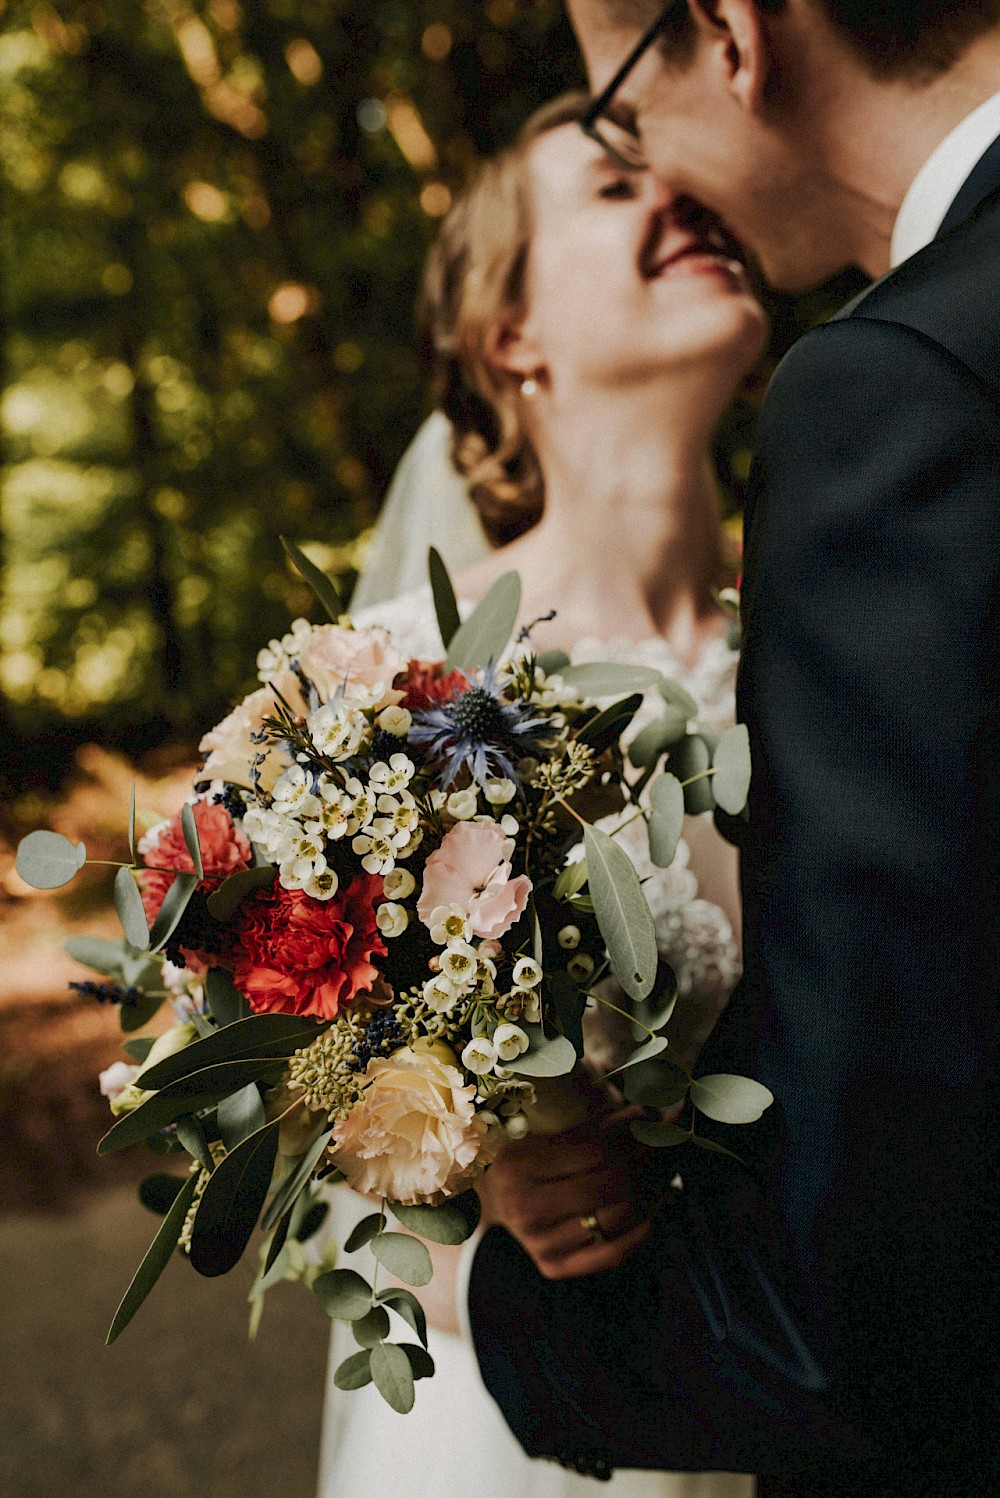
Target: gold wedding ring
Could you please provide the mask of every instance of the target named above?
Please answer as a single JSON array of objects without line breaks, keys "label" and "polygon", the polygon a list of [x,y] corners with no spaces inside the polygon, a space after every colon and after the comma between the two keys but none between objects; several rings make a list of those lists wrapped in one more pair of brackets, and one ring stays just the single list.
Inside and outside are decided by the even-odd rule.
[{"label": "gold wedding ring", "polygon": [[590,1241],[594,1244],[607,1241],[606,1237],[594,1213],[590,1213],[580,1218],[581,1225],[589,1237]]}]

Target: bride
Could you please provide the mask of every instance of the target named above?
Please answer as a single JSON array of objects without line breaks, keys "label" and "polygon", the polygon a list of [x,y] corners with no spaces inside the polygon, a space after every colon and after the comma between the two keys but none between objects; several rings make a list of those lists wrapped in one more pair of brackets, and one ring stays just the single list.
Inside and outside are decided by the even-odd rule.
[{"label": "bride", "polygon": [[[501,573],[516,568],[523,583],[522,620],[538,650],[561,647],[573,657],[651,664],[682,684],[697,701],[701,725],[717,734],[733,719],[736,658],[717,597],[722,557],[718,499],[709,452],[713,429],[763,348],[766,320],[729,241],[694,203],[675,201],[648,172],[619,167],[577,128],[587,99],[571,95],[538,111],[515,146],[490,163],[448,216],[430,259],[423,296],[423,327],[440,376],[441,404],[453,430],[453,457],[494,551],[458,577],[461,606],[467,612]],[[462,1270],[470,1247],[435,1253],[435,1277],[422,1296],[431,1318],[436,1377],[419,1385],[414,1412],[400,1418],[369,1388],[347,1393],[334,1389],[331,1370],[353,1349],[348,1328],[336,1326],[324,1422],[319,1498],[397,1492],[409,1498],[460,1498],[472,1487],[480,1498],[570,1498],[595,1491],[586,1477],[525,1457],[481,1384],[472,1345],[462,1327]],[[634,853],[656,921],[658,946],[679,977],[674,1039],[692,1061],[714,1025],[738,977],[738,891],[735,855],[704,816],[687,818],[684,840],[671,870],[654,869],[636,842]],[[754,1479],[733,1474],[620,1472],[609,1483],[616,1498],[750,1498]],[[440,660],[443,652],[428,588],[367,609],[363,623],[385,625],[414,656]],[[333,1215],[338,1236],[371,1207],[339,1187]],[[613,1053],[615,1034],[592,1026],[587,1051],[598,1067]],[[387,548],[427,551],[425,534],[405,534]],[[396,502],[384,515],[381,530],[405,526],[405,507]],[[580,1242],[572,1272],[587,1272],[586,1243]]]}]

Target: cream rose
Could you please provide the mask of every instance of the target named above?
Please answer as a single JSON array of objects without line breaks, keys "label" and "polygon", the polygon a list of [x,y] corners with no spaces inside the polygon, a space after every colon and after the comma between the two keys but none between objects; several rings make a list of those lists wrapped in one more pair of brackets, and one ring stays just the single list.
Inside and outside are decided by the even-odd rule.
[{"label": "cream rose", "polygon": [[[252,693],[219,724],[202,738],[198,749],[207,756],[202,773],[205,778],[217,778],[245,787],[251,786],[251,763],[263,746],[253,743],[252,735],[259,732],[265,719],[273,714],[277,704],[276,689],[295,711],[305,711],[305,706],[297,679],[289,670],[274,675],[269,684]],[[268,793],[289,764],[288,755],[275,746],[269,749],[261,768],[261,785]]]},{"label": "cream rose", "polygon": [[485,1122],[474,1110],[475,1087],[466,1086],[453,1052],[441,1042],[416,1048],[403,1048],[389,1057],[371,1060],[364,1075],[367,1088],[363,1099],[334,1127],[333,1158],[355,1191],[408,1204],[437,1204],[465,1190],[488,1164],[497,1148]]},{"label": "cream rose", "polygon": [[368,699],[366,706],[376,709],[397,705],[405,694],[392,688],[395,677],[406,670],[408,660],[392,643],[387,632],[380,630],[354,630],[331,624],[315,628],[299,657],[299,665],[309,680],[315,684],[323,701],[330,701],[339,690],[345,690],[348,696],[361,695]]}]

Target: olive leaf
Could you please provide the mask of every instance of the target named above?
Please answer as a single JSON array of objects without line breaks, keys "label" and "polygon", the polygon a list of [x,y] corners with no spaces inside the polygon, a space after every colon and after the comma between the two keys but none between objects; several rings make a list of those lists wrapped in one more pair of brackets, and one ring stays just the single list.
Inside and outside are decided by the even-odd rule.
[{"label": "olive leaf", "polygon": [[585,830],[585,845],[588,869],[588,883],[598,923],[616,976],[627,995],[634,1000],[644,999],[651,990],[655,980],[658,957],[653,919],[634,867],[628,856],[606,833],[588,824]]},{"label": "olive leaf", "polygon": [[198,1184],[199,1172],[193,1172],[181,1185],[158,1231],[137,1270],[117,1309],[107,1336],[106,1345],[110,1346],[127,1326],[159,1278],[175,1250]]},{"label": "olive leaf", "polygon": [[286,554],[315,595],[332,623],[337,624],[344,610],[338,590],[332,580],[324,573],[294,544],[282,535],[280,540]]},{"label": "olive leaf", "polygon": [[[220,1063],[179,1079],[154,1094],[132,1112],[120,1118],[98,1143],[98,1154],[106,1155],[147,1139],[178,1119],[217,1103],[222,1098],[251,1081],[259,1080],[276,1082],[284,1072],[286,1063],[282,1058],[255,1059]],[[145,1086],[145,1073],[140,1082]]]},{"label": "olive leaf", "polygon": [[456,631],[450,642],[445,663],[445,670],[463,669],[470,670],[486,667],[491,661],[499,661],[510,640],[516,623],[521,601],[521,582],[517,572],[507,572],[496,581],[468,618]]},{"label": "olive leaf", "polygon": [[284,1014],[260,1014],[234,1022],[159,1061],[143,1078],[144,1088],[161,1089],[186,1076],[218,1063],[291,1056],[297,1050],[306,1046],[321,1033],[323,1027],[311,1018]]},{"label": "olive leaf", "polygon": [[149,935],[149,944],[153,951],[161,950],[173,934],[180,922],[199,881],[196,874],[180,873],[174,879],[168,890]]},{"label": "olive leaf", "polygon": [[428,555],[428,565],[432,595],[441,639],[446,652],[461,624],[461,620],[454,588],[445,562],[436,548],[430,547]]},{"label": "olive leaf", "polygon": [[224,1028],[240,1020],[252,1017],[252,1011],[247,1000],[236,988],[229,974],[222,967],[211,967],[205,976],[205,991],[209,1011],[217,1025]]},{"label": "olive leaf", "polygon": [[269,1189],[277,1155],[279,1124],[276,1120],[245,1139],[220,1162],[206,1184],[193,1225],[189,1255],[192,1266],[202,1275],[212,1277],[228,1273],[242,1256],[257,1222]]},{"label": "olive leaf", "polygon": [[47,890],[61,887],[74,878],[86,861],[86,848],[82,842],[75,844],[60,834],[42,830],[30,833],[19,842],[15,865],[18,875],[33,888]]},{"label": "olive leaf", "polygon": [[218,1128],[223,1143],[229,1152],[245,1139],[262,1128],[266,1122],[264,1107],[258,1087],[252,1082],[219,1102],[217,1113]]},{"label": "olive leaf", "polygon": [[311,1179],[314,1170],[324,1152],[333,1132],[331,1127],[322,1132],[303,1154],[290,1164],[290,1169],[278,1188],[262,1219],[262,1228],[268,1232],[296,1201]]}]

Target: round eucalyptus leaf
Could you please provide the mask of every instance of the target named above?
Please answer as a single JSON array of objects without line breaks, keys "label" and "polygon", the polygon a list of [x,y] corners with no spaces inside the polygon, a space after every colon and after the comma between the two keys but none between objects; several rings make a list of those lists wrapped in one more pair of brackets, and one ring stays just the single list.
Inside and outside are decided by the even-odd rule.
[{"label": "round eucalyptus leaf", "polygon": [[407,1234],[389,1232],[378,1235],[371,1240],[371,1250],[378,1261],[404,1283],[417,1287],[427,1284],[432,1279],[433,1269],[430,1255],[424,1243]]},{"label": "round eucalyptus leaf", "polygon": [[382,1342],[371,1349],[370,1364],[372,1377],[379,1392],[389,1405],[399,1413],[406,1414],[412,1409],[414,1401],[414,1376],[409,1358],[403,1348],[396,1344]]},{"label": "round eucalyptus leaf", "polygon": [[[526,1052],[507,1064],[509,1070],[520,1076],[545,1078],[567,1075],[577,1062],[577,1052],[571,1041],[564,1036],[557,1036],[551,1039],[545,1038]],[[533,1025],[532,1030],[541,1030]],[[521,1029],[529,1028],[522,1024]]]},{"label": "round eucalyptus leaf", "polygon": [[381,1213],[377,1212],[366,1217],[357,1223],[345,1242],[344,1247],[345,1252],[354,1253],[370,1242],[372,1238],[383,1229],[383,1218]]},{"label": "round eucalyptus leaf", "polygon": [[625,1063],[605,1075],[612,1076],[654,1058],[662,1053],[669,1046],[666,1038],[662,1036],[654,1036],[636,1049]]},{"label": "round eucalyptus leaf", "polygon": [[478,1197],[471,1190],[456,1201],[437,1206],[390,1203],[390,1209],[401,1224],[411,1232],[437,1243],[453,1246],[462,1244],[470,1237],[478,1223],[480,1212]]},{"label": "round eucalyptus leaf", "polygon": [[628,757],[633,765],[640,768],[647,768],[655,764],[666,750],[673,747],[685,736],[689,719],[679,707],[668,707],[667,712],[636,734],[628,750]]},{"label": "round eucalyptus leaf", "polygon": [[673,863],[682,834],[685,810],[685,793],[678,779],[672,774],[663,774],[653,781],[650,790],[650,812],[648,824],[649,849],[652,861],[662,868],[667,868]]},{"label": "round eucalyptus leaf", "polygon": [[388,1336],[390,1328],[390,1319],[387,1311],[380,1305],[371,1308],[366,1315],[352,1323],[352,1331],[355,1339],[361,1347],[371,1349]]},{"label": "round eucalyptus leaf", "polygon": [[659,684],[659,691],[666,704],[679,710],[689,720],[698,718],[699,713],[699,706],[693,697],[675,681],[668,679],[663,679]]},{"label": "round eucalyptus leaf", "polygon": [[366,1315],[372,1304],[372,1287],[354,1270],[336,1269],[317,1277],[312,1287],[323,1308],[332,1319],[352,1322]]},{"label": "round eucalyptus leaf", "polygon": [[58,888],[69,882],[86,862],[86,849],[82,842],[75,844],[60,834],[42,830],[28,834],[19,844],[16,859],[16,871],[23,880],[34,888],[46,890]]},{"label": "round eucalyptus leaf", "polygon": [[418,1336],[422,1344],[427,1347],[427,1330],[426,1315],[418,1299],[410,1292],[400,1287],[393,1286],[378,1292],[376,1298],[379,1303],[387,1305],[401,1316]]},{"label": "round eucalyptus leaf", "polygon": [[690,1098],[699,1111],[715,1121],[730,1124],[748,1124],[756,1121],[774,1101],[772,1093],[764,1086],[750,1078],[727,1074],[714,1074],[696,1079],[691,1086]]},{"label": "round eucalyptus leaf", "polygon": [[415,1380],[433,1376],[435,1369],[434,1361],[425,1348],[411,1344],[401,1344],[402,1349],[409,1359],[413,1375]]},{"label": "round eucalyptus leaf", "polygon": [[674,1124],[653,1121],[639,1120],[630,1124],[630,1133],[640,1142],[652,1147],[674,1147],[690,1141],[691,1137],[689,1130]]},{"label": "round eucalyptus leaf", "polygon": [[622,1089],[628,1102],[660,1108],[670,1107],[686,1098],[689,1085],[687,1078],[680,1070],[664,1060],[653,1060],[638,1064],[626,1071],[623,1078]]},{"label": "round eucalyptus leaf", "polygon": [[[703,734],[695,734],[686,736],[670,753],[667,767],[681,783],[701,775],[711,767],[712,757],[711,746]],[[688,815],[698,815],[714,810],[715,803],[710,776],[683,787],[685,810]]]},{"label": "round eucalyptus leaf", "polygon": [[118,869],[114,883],[114,904],[127,942],[139,952],[148,949],[150,942],[149,929],[141,896],[132,869],[123,866]]},{"label": "round eucalyptus leaf", "polygon": [[742,812],[746,804],[751,782],[751,760],[749,734],[745,725],[738,724],[723,732],[715,751],[714,760],[715,775],[712,780],[712,789],[716,801],[723,811],[735,816]]},{"label": "round eucalyptus leaf", "polygon": [[360,1389],[373,1381],[370,1366],[370,1351],[364,1350],[350,1356],[339,1365],[334,1375],[334,1383],[337,1388],[346,1391]]}]

